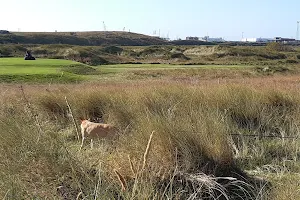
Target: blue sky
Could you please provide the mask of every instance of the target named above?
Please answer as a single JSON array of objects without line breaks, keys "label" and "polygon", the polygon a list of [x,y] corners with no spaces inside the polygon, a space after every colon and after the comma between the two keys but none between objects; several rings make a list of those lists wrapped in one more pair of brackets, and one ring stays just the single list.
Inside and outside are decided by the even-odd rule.
[{"label": "blue sky", "polygon": [[172,39],[183,38],[187,36],[204,36],[208,34],[211,37],[222,37],[228,40],[240,40],[243,32],[244,37],[273,37],[277,36],[286,37],[296,37],[297,21],[300,20],[300,0],[235,0],[186,0],[184,1],[176,0],[72,0],[0,0],[0,29],[7,29],[11,31],[72,31],[98,31],[103,30],[103,20],[108,31],[121,31],[125,26],[125,30],[150,35],[156,30],[156,34],[160,33],[161,36],[168,36]]}]

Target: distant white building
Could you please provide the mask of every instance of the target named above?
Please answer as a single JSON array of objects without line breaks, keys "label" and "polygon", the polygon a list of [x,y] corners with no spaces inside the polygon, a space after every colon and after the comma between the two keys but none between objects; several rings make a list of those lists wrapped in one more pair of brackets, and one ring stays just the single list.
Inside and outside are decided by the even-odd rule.
[{"label": "distant white building", "polygon": [[275,37],[274,40],[275,42],[288,43],[297,42],[296,39],[290,38]]},{"label": "distant white building", "polygon": [[240,41],[245,42],[255,42],[259,43],[260,42],[264,43],[267,42],[271,42],[275,40],[271,38],[244,38]]},{"label": "distant white building", "polygon": [[209,36],[205,36],[201,38],[199,38],[199,40],[209,42],[225,42],[225,40],[224,39],[220,37],[221,38],[210,38]]}]

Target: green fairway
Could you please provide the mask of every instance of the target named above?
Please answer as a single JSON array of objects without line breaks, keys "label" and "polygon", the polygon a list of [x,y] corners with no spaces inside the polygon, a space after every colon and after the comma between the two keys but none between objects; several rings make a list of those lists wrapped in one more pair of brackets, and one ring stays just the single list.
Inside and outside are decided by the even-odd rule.
[{"label": "green fairway", "polygon": [[213,74],[217,71],[223,70],[225,74],[231,71],[251,70],[251,66],[229,65],[183,65],[161,64],[127,64],[105,65],[101,65],[96,67],[92,67],[88,65],[68,60],[58,59],[48,59],[26,60],[22,58],[0,58],[0,82],[35,82],[40,83],[57,82],[61,83],[72,82],[76,82],[86,80],[117,80],[121,81],[124,80],[143,79],[169,77],[178,77],[201,76],[208,73]]},{"label": "green fairway", "polygon": [[50,74],[54,74],[58,73],[58,69],[59,69],[63,66],[72,65],[70,64],[75,64],[78,62],[68,61],[70,60],[49,59],[28,60],[24,60],[23,58],[0,58],[0,74]]},{"label": "green fairway", "polygon": [[84,65],[73,61],[57,59],[45,59],[29,60],[25,60],[22,58],[0,58],[0,82],[73,82],[78,81],[83,79],[82,76],[70,73],[63,73],[62,70],[65,67],[76,65],[80,65],[84,66]]}]

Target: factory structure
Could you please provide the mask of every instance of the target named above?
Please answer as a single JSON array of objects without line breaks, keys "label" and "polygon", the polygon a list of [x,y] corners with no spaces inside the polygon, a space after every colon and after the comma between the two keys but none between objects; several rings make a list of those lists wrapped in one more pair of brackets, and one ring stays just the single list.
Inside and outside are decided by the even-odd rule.
[{"label": "factory structure", "polygon": [[[257,38],[242,38],[240,42],[249,43],[262,43],[277,42],[287,44],[291,44],[300,43],[300,41],[293,38],[276,37],[272,38],[264,38],[261,37]],[[210,38],[209,36],[199,37],[194,37],[190,36],[185,38],[187,39],[185,40],[194,41],[212,42],[226,42],[222,37],[216,38]]]},{"label": "factory structure", "polygon": [[288,43],[297,43],[300,41],[292,38],[289,38],[275,37],[274,40],[275,42]]},{"label": "factory structure", "polygon": [[287,38],[279,37],[275,37],[273,38],[242,38],[241,42],[256,43],[262,43],[277,42],[286,44],[291,43],[298,43],[299,41],[293,38]]},{"label": "factory structure", "polygon": [[[276,42],[286,44],[300,44],[300,40],[299,40],[292,38],[279,37],[269,38],[264,38],[261,37],[257,38],[243,38],[238,42],[247,43],[265,43]],[[187,39],[185,40],[194,41],[212,42],[226,42],[223,37],[216,38],[212,38],[208,36],[200,37],[190,36],[185,38]]]},{"label": "factory structure", "polygon": [[[243,38],[244,32],[242,32],[242,39],[239,41],[235,41],[233,42],[251,43],[266,43],[275,42],[279,43],[295,45],[299,45],[300,43],[299,37],[300,25],[300,21],[297,21],[297,30],[296,37],[294,38],[277,37],[271,38],[261,38],[263,37],[255,38]],[[199,37],[194,37],[188,36],[190,37],[186,37],[186,40],[193,41],[216,42],[226,42],[223,37],[217,38],[210,38],[209,36]]]},{"label": "factory structure", "polygon": [[262,43],[272,42],[275,40],[272,38],[242,38],[241,42],[247,42]]},{"label": "factory structure", "polygon": [[192,37],[188,36],[190,37],[186,37],[186,40],[200,41],[209,42],[225,42],[225,41],[224,39],[220,37],[221,38],[210,38],[209,36],[199,37]]}]

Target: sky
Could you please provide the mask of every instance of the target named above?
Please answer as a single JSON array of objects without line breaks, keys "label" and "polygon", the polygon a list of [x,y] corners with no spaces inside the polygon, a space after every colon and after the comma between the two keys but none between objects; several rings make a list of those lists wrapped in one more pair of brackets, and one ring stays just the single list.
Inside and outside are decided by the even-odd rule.
[{"label": "sky", "polygon": [[221,37],[227,40],[240,40],[242,37],[247,38],[260,37],[264,38],[283,37],[287,37],[296,38],[297,28],[297,21],[300,21],[300,0],[183,0],[77,0],[0,0],[0,30],[28,32],[81,31],[100,31],[104,30],[103,21],[107,31],[127,31],[150,35],[159,35],[162,37],[168,37],[172,39],[184,38],[188,36],[199,36]]}]

